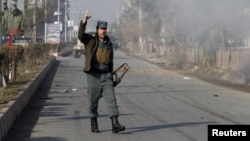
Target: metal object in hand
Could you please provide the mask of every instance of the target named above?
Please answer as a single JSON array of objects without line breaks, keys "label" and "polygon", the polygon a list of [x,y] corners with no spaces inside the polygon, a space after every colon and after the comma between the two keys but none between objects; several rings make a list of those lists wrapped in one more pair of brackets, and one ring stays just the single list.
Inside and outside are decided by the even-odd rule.
[{"label": "metal object in hand", "polygon": [[[130,68],[127,63],[124,63],[116,69],[114,70],[112,74],[114,75],[114,86],[118,85],[121,81],[123,77],[128,71],[129,69],[130,71]],[[121,72],[121,74],[119,74],[117,73]]]}]

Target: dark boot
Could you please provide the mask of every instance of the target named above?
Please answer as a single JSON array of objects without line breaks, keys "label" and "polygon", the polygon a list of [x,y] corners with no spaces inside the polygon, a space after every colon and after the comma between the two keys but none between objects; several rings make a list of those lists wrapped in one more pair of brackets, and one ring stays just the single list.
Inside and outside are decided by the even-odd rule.
[{"label": "dark boot", "polygon": [[121,131],[124,131],[125,130],[125,126],[121,125],[120,124],[118,120],[118,116],[113,116],[111,117],[112,127],[112,131],[113,133],[117,133]]},{"label": "dark boot", "polygon": [[91,120],[91,132],[98,133],[99,132],[97,118],[96,117],[92,117]]}]

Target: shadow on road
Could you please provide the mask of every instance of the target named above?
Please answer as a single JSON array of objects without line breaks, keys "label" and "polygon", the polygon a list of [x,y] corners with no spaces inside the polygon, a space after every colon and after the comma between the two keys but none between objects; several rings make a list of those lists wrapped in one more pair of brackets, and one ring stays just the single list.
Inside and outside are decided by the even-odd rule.
[{"label": "shadow on road", "polygon": [[[80,116],[74,115],[76,116],[64,118],[60,118],[60,119],[67,120],[81,120],[85,119],[89,120],[89,116]],[[107,114],[102,114],[101,116],[100,114],[98,118],[109,118],[109,115]],[[130,116],[135,114],[120,114],[120,116]]]},{"label": "shadow on road", "polygon": [[68,140],[58,137],[38,137],[34,138],[31,138],[32,141],[66,141]]},{"label": "shadow on road", "polygon": [[120,133],[124,134],[132,134],[138,132],[144,132],[148,131],[159,130],[163,129],[170,128],[173,130],[177,130],[178,127],[193,126],[203,124],[212,124],[216,123],[216,121],[213,121],[209,122],[190,122],[178,123],[170,124],[154,125],[150,126],[134,127],[130,127],[129,129],[129,126],[126,130],[128,131],[122,132]]}]

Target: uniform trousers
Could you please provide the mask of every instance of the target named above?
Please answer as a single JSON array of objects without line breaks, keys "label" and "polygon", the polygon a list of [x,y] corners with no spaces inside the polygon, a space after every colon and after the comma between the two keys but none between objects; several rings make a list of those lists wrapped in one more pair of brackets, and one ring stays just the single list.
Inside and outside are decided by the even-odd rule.
[{"label": "uniform trousers", "polygon": [[98,117],[98,105],[99,99],[103,97],[104,99],[105,105],[110,117],[115,116],[119,116],[119,112],[118,110],[116,98],[113,85],[113,78],[111,73],[110,72],[106,73],[100,73],[92,72],[88,72],[87,75],[88,94],[89,106],[89,114],[90,118],[93,117]]}]

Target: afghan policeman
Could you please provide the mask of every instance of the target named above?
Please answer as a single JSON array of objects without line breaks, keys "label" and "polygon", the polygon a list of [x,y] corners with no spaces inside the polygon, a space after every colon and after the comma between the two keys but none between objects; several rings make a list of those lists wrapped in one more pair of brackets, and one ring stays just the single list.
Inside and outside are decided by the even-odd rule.
[{"label": "afghan policeman", "polygon": [[107,22],[103,21],[98,21],[97,23],[95,36],[90,35],[85,33],[87,22],[91,17],[88,10],[86,10],[83,18],[80,24],[79,28],[78,37],[81,42],[85,44],[85,65],[83,70],[87,75],[88,92],[89,108],[89,113],[91,124],[91,131],[95,133],[99,132],[97,119],[98,115],[98,103],[99,99],[103,96],[107,110],[108,110],[112,125],[112,132],[117,133],[125,130],[125,126],[121,125],[118,120],[119,112],[115,95],[114,90],[113,77],[112,73],[113,69],[113,47],[110,38],[106,35],[107,31]]}]

